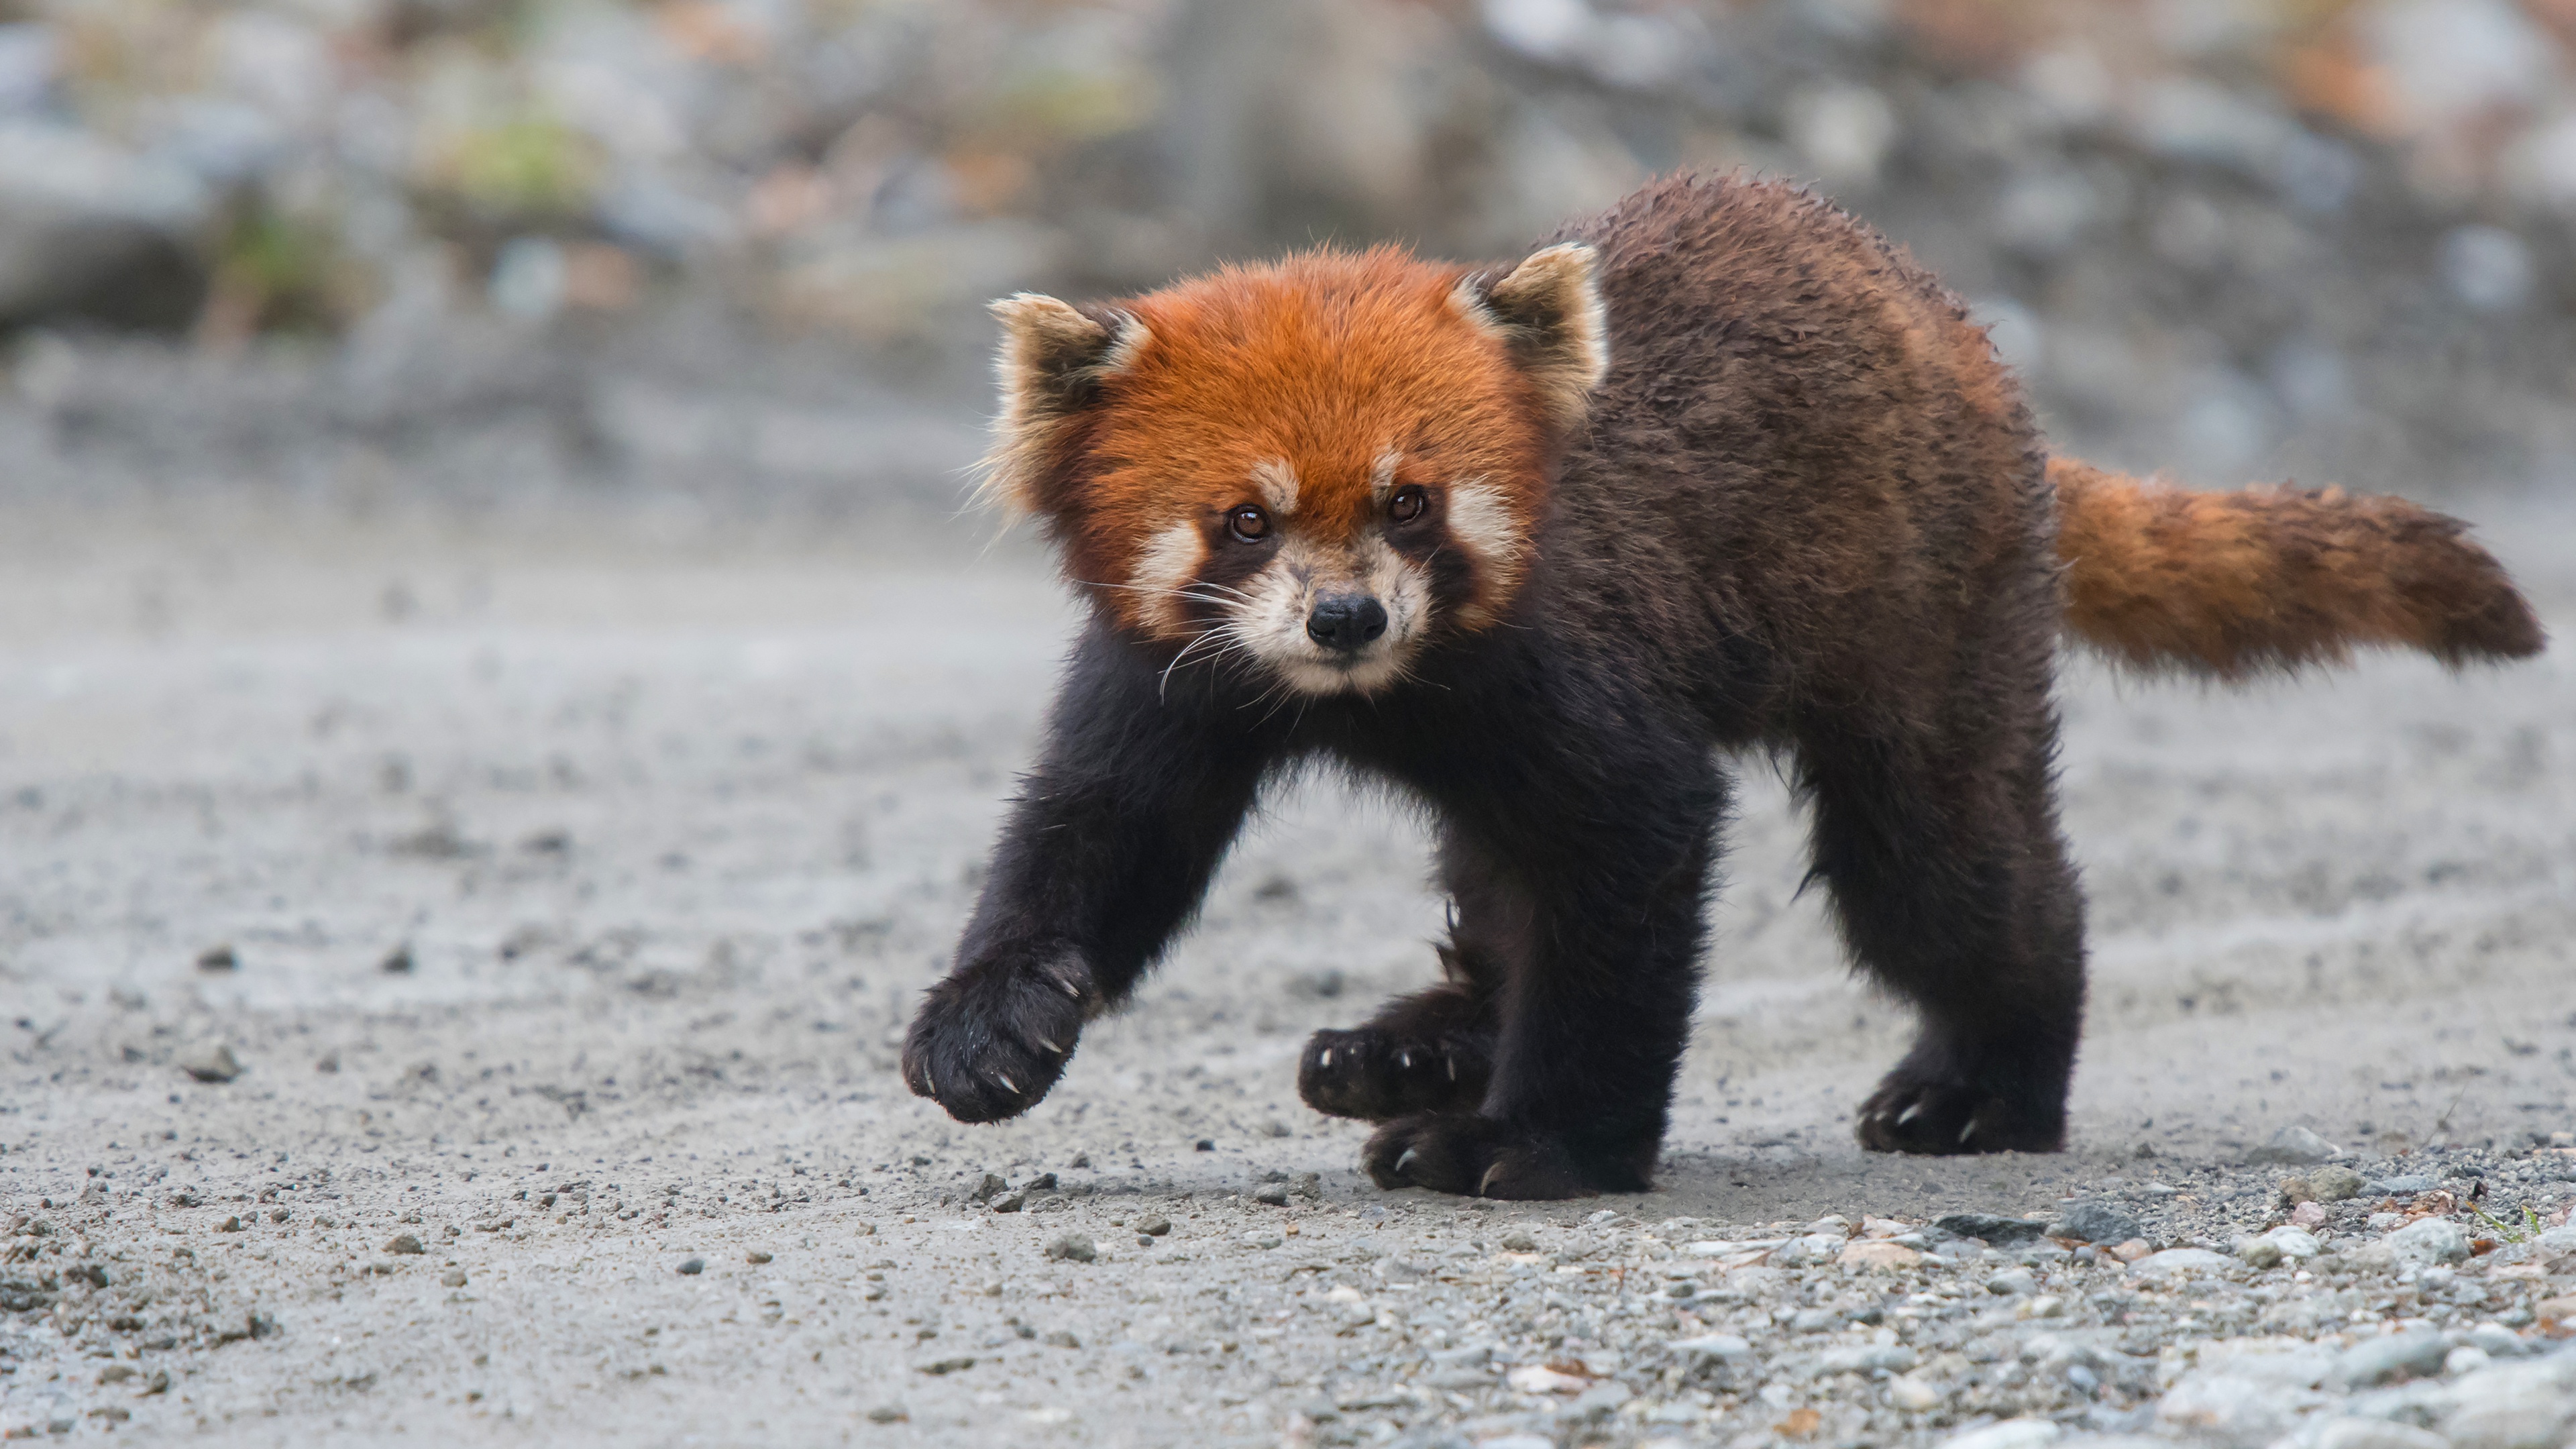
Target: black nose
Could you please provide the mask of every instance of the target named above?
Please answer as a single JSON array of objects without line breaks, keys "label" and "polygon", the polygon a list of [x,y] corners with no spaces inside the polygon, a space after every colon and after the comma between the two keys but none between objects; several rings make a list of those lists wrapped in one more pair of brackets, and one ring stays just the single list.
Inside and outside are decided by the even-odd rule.
[{"label": "black nose", "polygon": [[1310,637],[1327,648],[1346,652],[1359,650],[1383,635],[1387,624],[1386,611],[1375,597],[1364,595],[1333,595],[1317,600],[1306,627]]}]

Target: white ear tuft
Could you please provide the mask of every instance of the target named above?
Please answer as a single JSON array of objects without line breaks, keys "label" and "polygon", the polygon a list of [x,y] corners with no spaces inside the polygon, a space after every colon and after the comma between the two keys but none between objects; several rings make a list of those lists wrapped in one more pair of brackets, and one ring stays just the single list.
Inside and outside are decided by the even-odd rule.
[{"label": "white ear tuft", "polygon": [[1597,253],[1583,243],[1564,243],[1533,253],[1502,278],[1487,283],[1486,274],[1472,273],[1460,280],[1451,301],[1468,319],[1503,340],[1518,365],[1536,386],[1551,423],[1564,432],[1579,427],[1588,409],[1588,395],[1607,375],[1609,363],[1607,324],[1597,278]]},{"label": "white ear tuft", "polygon": [[993,442],[983,460],[983,493],[1015,514],[1045,511],[1046,502],[1039,494],[1055,444],[1067,423],[1096,399],[1098,381],[1129,365],[1151,336],[1140,319],[1121,312],[1090,316],[1053,297],[1024,292],[992,303],[991,311],[1003,324],[1003,340],[995,361],[1002,405],[993,427]]}]

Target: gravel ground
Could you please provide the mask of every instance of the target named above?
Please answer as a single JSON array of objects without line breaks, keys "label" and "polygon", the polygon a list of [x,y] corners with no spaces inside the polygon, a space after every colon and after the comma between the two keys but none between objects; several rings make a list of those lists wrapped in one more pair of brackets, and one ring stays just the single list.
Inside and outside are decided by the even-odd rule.
[{"label": "gravel ground", "polygon": [[[968,1130],[903,1092],[893,1067],[910,1000],[938,972],[1035,721],[1068,617],[1029,546],[951,522],[716,528],[701,514],[570,497],[488,514],[327,507],[251,490],[194,503],[14,503],[0,542],[0,1130],[0,1431],[234,1442],[1384,1444],[1973,1444],[1992,1449],[2133,1433],[2218,1445],[2560,1447],[2575,1432],[2576,1239],[2576,990],[2576,674],[2563,657],[2455,680],[2410,659],[2229,695],[2069,673],[2067,820],[2093,896],[2095,990],[2068,1154],[1934,1162],[1863,1157],[1847,1113],[1904,1041],[1904,1015],[1846,977],[1801,871],[1798,824],[1773,776],[1752,766],[1663,1185],[1643,1197],[1512,1208],[1375,1190],[1353,1171],[1362,1128],[1305,1113],[1292,1089],[1300,1040],[1430,976],[1438,918],[1418,822],[1321,781],[1282,801],[1227,868],[1198,931],[1027,1119]],[[2530,502],[2466,500],[2564,636],[2576,625],[2576,516]]]}]

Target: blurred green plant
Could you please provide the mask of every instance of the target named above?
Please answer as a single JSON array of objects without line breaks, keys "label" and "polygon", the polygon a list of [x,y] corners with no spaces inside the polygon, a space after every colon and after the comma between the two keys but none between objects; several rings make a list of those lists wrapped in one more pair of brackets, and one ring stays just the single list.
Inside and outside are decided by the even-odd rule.
[{"label": "blurred green plant", "polygon": [[594,141],[548,114],[527,113],[451,133],[430,161],[427,190],[452,200],[488,224],[522,228],[562,222],[587,211],[602,169]]},{"label": "blurred green plant", "polygon": [[209,297],[201,328],[212,340],[269,332],[328,334],[340,331],[364,311],[374,292],[372,277],[344,248],[339,227],[332,217],[281,207],[256,189],[237,199],[226,211],[216,248]]}]

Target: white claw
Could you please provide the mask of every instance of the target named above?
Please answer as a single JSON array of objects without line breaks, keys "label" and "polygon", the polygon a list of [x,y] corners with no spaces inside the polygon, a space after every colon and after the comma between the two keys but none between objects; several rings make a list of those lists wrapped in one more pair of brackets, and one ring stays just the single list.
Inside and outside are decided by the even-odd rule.
[{"label": "white claw", "polygon": [[1923,1103],[1917,1102],[1910,1106],[1896,1118],[1895,1125],[1902,1126],[1916,1117],[1924,1110]]},{"label": "white claw", "polygon": [[1329,1068],[1333,1058],[1333,1049],[1328,1047],[1319,1050],[1317,1064],[1319,1068]]},{"label": "white claw", "polygon": [[1082,991],[1079,986],[1071,982],[1059,979],[1058,984],[1071,997],[1078,1000],[1082,997]]},{"label": "white claw", "polygon": [[1457,1080],[1457,1067],[1454,1058],[1445,1059],[1448,1079],[1453,1082]]},{"label": "white claw", "polygon": [[1018,1090],[1015,1084],[1005,1075],[997,1072],[995,1077],[1007,1091],[1014,1093]]},{"label": "white claw", "polygon": [[1397,1175],[1402,1175],[1416,1158],[1418,1154],[1417,1149],[1408,1147],[1399,1157],[1394,1165],[1393,1170]]},{"label": "white claw", "polygon": [[1064,1049],[1051,1040],[1041,1038],[1038,1043],[1051,1054],[1062,1054]]},{"label": "white claw", "polygon": [[1475,1195],[1480,1197],[1485,1195],[1486,1190],[1501,1169],[1501,1163],[1497,1162],[1489,1166],[1480,1178]]},{"label": "white claw", "polygon": [[1408,1050],[1399,1052],[1399,1064],[1401,1069],[1409,1070],[1411,1065],[1411,1054]]},{"label": "white claw", "polygon": [[1959,1143],[1966,1143],[1977,1130],[1978,1124],[1972,1120],[1963,1129],[1958,1138]]}]

